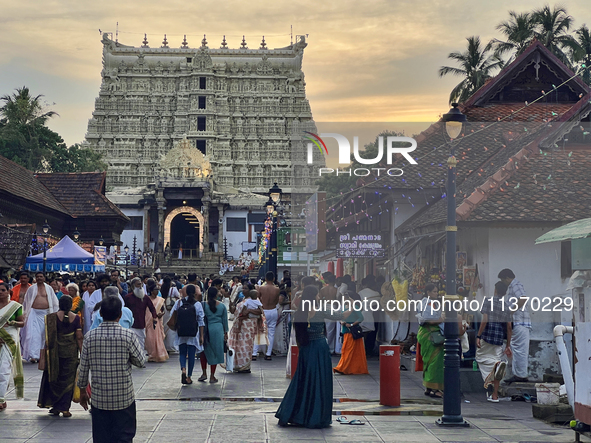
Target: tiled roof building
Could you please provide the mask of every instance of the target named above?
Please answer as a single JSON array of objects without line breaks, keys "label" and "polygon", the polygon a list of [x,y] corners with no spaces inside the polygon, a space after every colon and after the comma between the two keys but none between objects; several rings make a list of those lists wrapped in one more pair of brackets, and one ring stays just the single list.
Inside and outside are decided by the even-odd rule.
[{"label": "tiled roof building", "polygon": [[[119,243],[119,237],[129,219],[111,202],[105,196],[105,173],[36,174],[4,157],[0,157],[0,212],[2,216],[0,230],[0,238],[3,244],[9,242],[11,251],[0,250],[0,254],[9,265],[16,268],[23,264],[31,243],[31,234],[36,231],[40,235],[42,225],[47,221],[51,228],[50,234],[57,238],[73,234],[77,229],[80,233],[80,240],[88,242],[97,241],[102,237],[107,246]],[[21,252],[15,254],[15,249]]]}]

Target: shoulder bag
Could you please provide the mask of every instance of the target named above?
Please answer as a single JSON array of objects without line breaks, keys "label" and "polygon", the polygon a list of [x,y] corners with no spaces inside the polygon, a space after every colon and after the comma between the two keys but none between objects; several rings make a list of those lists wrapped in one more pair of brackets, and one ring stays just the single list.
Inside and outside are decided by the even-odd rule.
[{"label": "shoulder bag", "polygon": [[354,340],[356,340],[363,337],[363,332],[361,326],[358,324],[356,324],[349,327],[349,331],[351,334]]}]

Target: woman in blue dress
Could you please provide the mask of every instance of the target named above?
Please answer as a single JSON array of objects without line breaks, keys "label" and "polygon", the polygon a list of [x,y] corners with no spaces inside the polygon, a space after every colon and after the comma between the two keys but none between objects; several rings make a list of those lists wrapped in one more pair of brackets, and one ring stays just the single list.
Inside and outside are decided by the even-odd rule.
[{"label": "woman in blue dress", "polygon": [[[210,383],[215,383],[219,381],[215,376],[215,372],[218,364],[224,363],[225,358],[224,343],[227,339],[228,327],[228,322],[226,306],[221,302],[217,300],[218,292],[217,288],[213,286],[207,290],[207,303],[203,304],[204,311],[207,322],[207,339],[205,343],[204,350],[207,363],[211,366],[210,375]],[[198,380],[204,382],[207,378],[206,366],[201,359],[203,374]]]},{"label": "woman in blue dress", "polygon": [[285,394],[281,404],[275,416],[279,419],[279,426],[285,426],[290,424],[312,428],[325,428],[331,425],[333,394],[333,374],[331,357],[324,330],[324,320],[328,319],[337,321],[348,317],[353,311],[347,311],[333,315],[322,310],[316,310],[319,299],[317,286],[305,286],[301,296],[300,309],[295,314],[295,330],[299,353],[296,372]]}]

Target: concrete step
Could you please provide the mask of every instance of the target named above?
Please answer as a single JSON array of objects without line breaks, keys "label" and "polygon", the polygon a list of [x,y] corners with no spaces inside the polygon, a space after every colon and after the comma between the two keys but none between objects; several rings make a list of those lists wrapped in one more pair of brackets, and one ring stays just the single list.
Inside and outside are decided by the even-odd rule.
[{"label": "concrete step", "polygon": [[510,397],[514,395],[519,395],[528,394],[531,396],[536,396],[535,382],[516,382],[509,384],[504,384],[502,381],[499,390],[499,395],[506,397]]},{"label": "concrete step", "polygon": [[[461,391],[464,393],[479,393],[485,392],[483,385],[483,382],[480,371],[475,371],[471,368],[460,368],[460,375]],[[415,355],[403,355],[401,357],[401,364],[406,367],[408,372],[415,372]]]},{"label": "concrete step", "polygon": [[574,419],[574,415],[572,409],[568,404],[548,405],[541,405],[533,402],[532,407],[532,413],[534,418],[540,419],[550,423],[560,423],[562,424]]}]

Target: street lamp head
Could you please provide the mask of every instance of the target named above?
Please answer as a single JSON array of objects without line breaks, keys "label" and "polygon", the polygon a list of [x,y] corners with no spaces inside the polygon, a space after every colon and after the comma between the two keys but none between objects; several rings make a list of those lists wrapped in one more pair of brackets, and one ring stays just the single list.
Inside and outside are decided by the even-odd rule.
[{"label": "street lamp head", "polygon": [[142,253],[141,249],[137,249],[137,255],[140,256],[142,255]]},{"label": "street lamp head", "polygon": [[80,233],[77,228],[76,226],[76,230],[73,233],[73,234],[75,241],[79,241],[78,240],[80,236]]},{"label": "street lamp head", "polygon": [[99,241],[99,245],[102,246],[103,246],[104,242],[104,240],[102,236],[101,237]]},{"label": "street lamp head", "polygon": [[46,218],[45,222],[42,227],[43,233],[46,234],[49,232],[50,228],[49,224],[48,223]]},{"label": "street lamp head", "polygon": [[127,245],[124,247],[124,251],[127,255],[129,251],[129,247]]},{"label": "street lamp head", "polygon": [[463,125],[467,120],[466,116],[458,109],[458,103],[452,103],[452,107],[449,112],[442,116],[442,120],[445,124],[445,128],[448,135],[452,140],[457,138],[460,134],[462,130]]},{"label": "street lamp head", "polygon": [[271,199],[275,204],[279,202],[281,197],[282,192],[283,191],[279,188],[277,183],[274,183],[273,187],[269,189],[269,194]]},{"label": "street lamp head", "polygon": [[270,214],[275,210],[275,207],[274,202],[271,197],[270,197],[265,206],[266,206],[267,213]]}]

